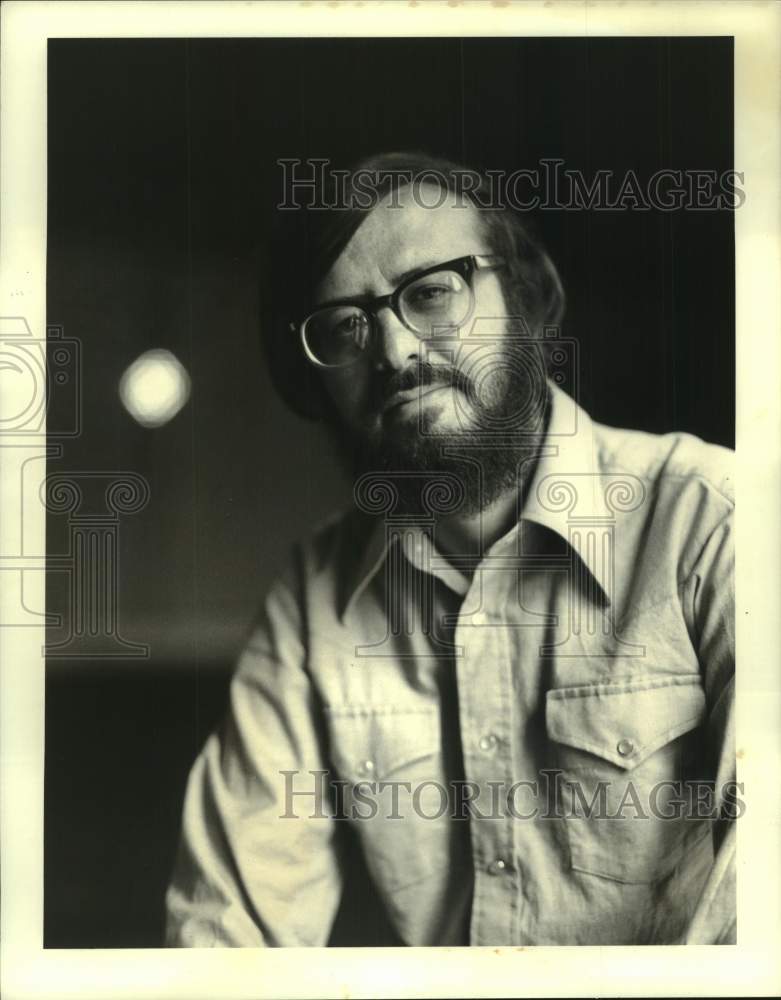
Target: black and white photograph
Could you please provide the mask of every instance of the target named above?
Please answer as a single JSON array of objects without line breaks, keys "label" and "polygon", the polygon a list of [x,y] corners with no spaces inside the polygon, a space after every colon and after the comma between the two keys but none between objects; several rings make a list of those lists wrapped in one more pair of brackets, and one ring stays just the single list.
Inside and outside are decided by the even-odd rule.
[{"label": "black and white photograph", "polygon": [[[4,740],[4,856],[7,955],[29,931],[37,959],[8,982],[8,996],[114,996],[109,961],[139,960],[133,995],[178,996],[457,995],[460,965],[494,953],[503,967],[463,974],[462,996],[554,995],[544,956],[565,955],[570,995],[706,994],[720,968],[723,995],[772,995],[780,976],[755,927],[778,930],[777,792],[778,736],[777,617],[778,357],[778,94],[749,104],[751,52],[777,69],[778,5],[718,4],[710,30],[693,6],[668,4],[222,4],[94,4],[95,26],[44,32],[38,60],[41,159],[7,229],[16,240],[41,237],[7,272],[2,295],[3,479],[2,634],[15,677],[31,662]],[[22,890],[8,844],[20,845],[25,800],[41,821],[27,837],[36,903],[14,905]],[[258,987],[205,977],[207,965],[251,953]],[[48,981],[45,969],[98,955],[87,980]],[[19,50],[8,43],[3,89],[13,106]],[[662,976],[626,987],[621,957]],[[9,155],[2,201],[28,183]],[[381,972],[410,960],[428,970],[417,982]],[[16,26],[43,4],[10,3],[5,23]],[[587,30],[564,15],[594,8]],[[766,914],[745,902],[764,887]]]}]

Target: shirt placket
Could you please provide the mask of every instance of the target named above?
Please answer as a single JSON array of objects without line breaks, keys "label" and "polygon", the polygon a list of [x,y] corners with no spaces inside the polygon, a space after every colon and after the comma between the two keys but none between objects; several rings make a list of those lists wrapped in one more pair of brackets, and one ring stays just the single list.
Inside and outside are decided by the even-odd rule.
[{"label": "shirt placket", "polygon": [[514,854],[513,829],[506,805],[506,793],[513,780],[514,742],[512,696],[512,664],[506,642],[501,596],[506,588],[507,571],[483,569],[484,563],[476,571],[463,605],[456,629],[455,642],[464,651],[456,660],[460,723],[465,778],[474,794],[470,829],[474,875],[474,889],[469,943],[476,945],[516,944],[518,935],[519,873]]}]

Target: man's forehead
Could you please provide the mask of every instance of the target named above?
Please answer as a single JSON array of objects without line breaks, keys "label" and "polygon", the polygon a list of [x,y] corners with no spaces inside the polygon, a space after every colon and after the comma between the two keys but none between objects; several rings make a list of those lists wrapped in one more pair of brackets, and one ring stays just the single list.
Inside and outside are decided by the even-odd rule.
[{"label": "man's forehead", "polygon": [[473,205],[457,201],[454,195],[435,186],[423,184],[417,190],[409,186],[387,197],[366,216],[326,276],[323,286],[332,288],[343,281],[370,279],[376,271],[388,282],[396,283],[409,271],[470,253],[486,252],[479,213]]}]

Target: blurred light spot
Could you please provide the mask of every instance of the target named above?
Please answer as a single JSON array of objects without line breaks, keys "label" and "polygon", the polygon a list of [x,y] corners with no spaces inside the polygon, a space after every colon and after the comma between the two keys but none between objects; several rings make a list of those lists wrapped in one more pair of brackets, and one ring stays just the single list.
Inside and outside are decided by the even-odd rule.
[{"label": "blurred light spot", "polygon": [[185,369],[172,353],[162,348],[145,352],[128,367],[120,380],[119,391],[122,403],[137,422],[146,427],[159,427],[171,420],[187,402],[190,394],[190,379]]}]

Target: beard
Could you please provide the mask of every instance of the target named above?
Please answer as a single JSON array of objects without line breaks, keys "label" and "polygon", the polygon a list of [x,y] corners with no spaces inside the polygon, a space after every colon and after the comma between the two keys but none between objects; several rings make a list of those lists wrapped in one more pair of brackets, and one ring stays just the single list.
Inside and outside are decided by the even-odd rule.
[{"label": "beard", "polygon": [[[358,432],[337,425],[336,445],[343,463],[355,480],[355,499],[359,508],[375,514],[378,487],[386,498],[392,495],[392,509],[382,508],[386,514],[428,517],[447,514],[476,515],[513,490],[517,493],[519,505],[535,465],[546,431],[549,408],[545,364],[538,344],[508,335],[493,354],[482,353],[474,366],[435,365],[422,361],[398,372],[374,374],[368,395],[366,431]],[[455,428],[439,429],[436,417],[441,409],[436,402],[421,407],[416,416],[401,420],[382,406],[399,391],[430,388],[450,390],[457,419]]]}]

